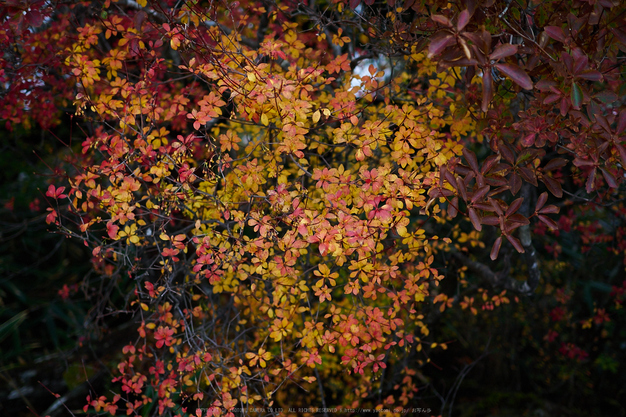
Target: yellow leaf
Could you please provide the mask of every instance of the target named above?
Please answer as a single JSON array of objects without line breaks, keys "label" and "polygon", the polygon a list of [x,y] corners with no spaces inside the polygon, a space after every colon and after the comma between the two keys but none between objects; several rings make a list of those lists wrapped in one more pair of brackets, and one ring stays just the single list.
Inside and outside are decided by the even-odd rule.
[{"label": "yellow leaf", "polygon": [[267,115],[264,112],[261,116],[261,123],[266,126],[268,126],[269,122]]},{"label": "yellow leaf", "polygon": [[321,115],[320,110],[316,110],[318,111],[315,111],[312,118],[313,122],[313,123],[317,123],[320,119]]},{"label": "yellow leaf", "polygon": [[139,304],[141,305],[141,307],[144,311],[148,311],[149,309],[148,305],[147,305],[144,303]]},{"label": "yellow leaf", "polygon": [[256,81],[256,77],[254,73],[250,72],[248,74],[247,72],[247,77],[250,82],[254,82]]},{"label": "yellow leaf", "polygon": [[147,0],[138,0],[137,2],[140,6],[145,7],[147,6]]}]

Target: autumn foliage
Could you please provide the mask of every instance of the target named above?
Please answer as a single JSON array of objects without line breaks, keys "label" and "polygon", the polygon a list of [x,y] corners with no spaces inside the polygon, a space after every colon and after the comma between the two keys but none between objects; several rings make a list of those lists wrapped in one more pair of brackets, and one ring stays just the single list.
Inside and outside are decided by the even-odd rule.
[{"label": "autumn foliage", "polygon": [[[531,296],[545,277],[544,236],[555,236],[571,220],[593,209],[622,220],[614,225],[609,250],[624,256],[624,167],[626,163],[626,110],[623,99],[626,22],[623,7],[612,1],[531,2],[467,1],[451,2],[397,1],[266,2],[114,0],[86,2],[22,1],[6,1],[0,33],[5,51],[0,77],[4,85],[0,115],[9,130],[20,124],[50,129],[69,110],[80,123],[82,131],[61,140],[69,144],[65,168],[45,192],[48,223],[88,247],[106,299],[101,314],[114,312],[136,324],[137,334],[119,353],[110,392],[91,392],[83,411],[124,415],[231,415],[234,409],[280,408],[317,407],[343,409],[376,408],[399,412],[417,404],[423,368],[454,341],[432,327],[452,308],[471,318]],[[610,322],[605,308],[620,309],[625,288],[617,282],[606,306],[581,326]],[[566,338],[557,349],[567,360],[585,361],[590,353]],[[549,316],[557,324],[567,313],[566,288]],[[557,340],[560,331],[553,327],[545,340]]]}]

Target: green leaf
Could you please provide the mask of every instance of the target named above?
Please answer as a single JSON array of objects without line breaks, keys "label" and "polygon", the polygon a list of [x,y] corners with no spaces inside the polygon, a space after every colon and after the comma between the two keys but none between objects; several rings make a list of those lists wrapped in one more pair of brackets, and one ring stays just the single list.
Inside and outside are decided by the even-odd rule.
[{"label": "green leaf", "polygon": [[577,110],[579,110],[581,106],[583,98],[583,95],[581,87],[575,82],[573,80],[572,84],[571,95],[572,106]]},{"label": "green leaf", "polygon": [[594,95],[594,98],[605,104],[610,104],[614,102],[618,99],[617,95],[611,91],[601,91]]},{"label": "green leaf", "polygon": [[27,315],[27,309],[18,313],[5,322],[0,325],[0,342],[2,342],[8,335],[17,330],[21,323],[26,319]]}]

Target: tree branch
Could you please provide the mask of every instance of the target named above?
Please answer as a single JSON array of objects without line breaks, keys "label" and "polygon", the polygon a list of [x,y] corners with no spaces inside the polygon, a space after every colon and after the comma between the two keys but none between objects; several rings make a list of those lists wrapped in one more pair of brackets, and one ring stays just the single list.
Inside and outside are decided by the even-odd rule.
[{"label": "tree branch", "polygon": [[452,251],[451,255],[465,265],[471,270],[476,273],[495,288],[502,288],[526,295],[530,295],[534,290],[529,284],[528,281],[519,281],[514,278],[509,276],[505,271],[497,273],[491,270],[489,266],[480,262],[471,260],[469,257],[457,251]]},{"label": "tree branch", "polygon": [[[527,265],[528,271],[528,277],[526,282],[528,287],[528,291],[526,295],[533,293],[539,284],[541,273],[540,274],[539,261],[536,251],[532,243],[532,237],[530,229],[530,225],[525,225],[520,227],[519,232],[520,239],[525,251],[523,255]],[[530,217],[534,203],[534,190],[529,183],[525,183],[522,187],[521,194],[524,200],[520,209],[520,213],[526,217]]]}]

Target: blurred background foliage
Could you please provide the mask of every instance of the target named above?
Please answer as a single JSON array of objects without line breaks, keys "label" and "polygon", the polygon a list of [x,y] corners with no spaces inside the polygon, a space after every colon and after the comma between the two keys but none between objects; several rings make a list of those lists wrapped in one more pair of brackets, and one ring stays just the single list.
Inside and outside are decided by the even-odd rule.
[{"label": "blurred background foliage", "polygon": [[[88,324],[93,317],[93,304],[84,295],[83,280],[90,270],[89,254],[81,244],[55,232],[45,221],[48,205],[45,195],[48,184],[61,173],[67,163],[68,146],[56,138],[71,138],[71,123],[68,117],[52,131],[33,129],[27,130],[15,124],[12,130],[0,129],[0,258],[0,414],[17,416],[43,413],[56,399],[49,391],[63,393],[85,382],[85,375],[93,376],[100,367],[83,343],[90,337]],[[82,366],[84,358],[89,362]]]},{"label": "blurred background foliage", "polygon": [[[475,315],[468,306],[445,309],[434,326],[435,340],[449,340],[448,350],[432,358],[432,364],[424,370],[429,384],[426,388],[438,399],[454,399],[453,410],[446,406],[443,415],[478,416],[514,416],[523,415],[542,416],[625,415],[626,381],[626,312],[624,308],[626,289],[623,252],[624,238],[618,234],[624,225],[623,205],[604,207],[592,206],[582,200],[561,210],[558,231],[551,232],[540,224],[535,225],[534,235],[535,245],[540,254],[542,279],[537,291],[530,297],[516,297],[512,293],[506,294],[511,302],[491,310],[488,300],[474,299]],[[442,283],[447,294],[462,293],[468,282],[476,282],[476,277],[462,267],[446,260],[441,265],[447,265],[447,277]],[[505,249],[504,255],[495,265],[486,258],[481,260],[495,271],[506,271],[522,280],[526,278],[525,264],[511,262]],[[451,233],[463,233],[457,225]]]}]

